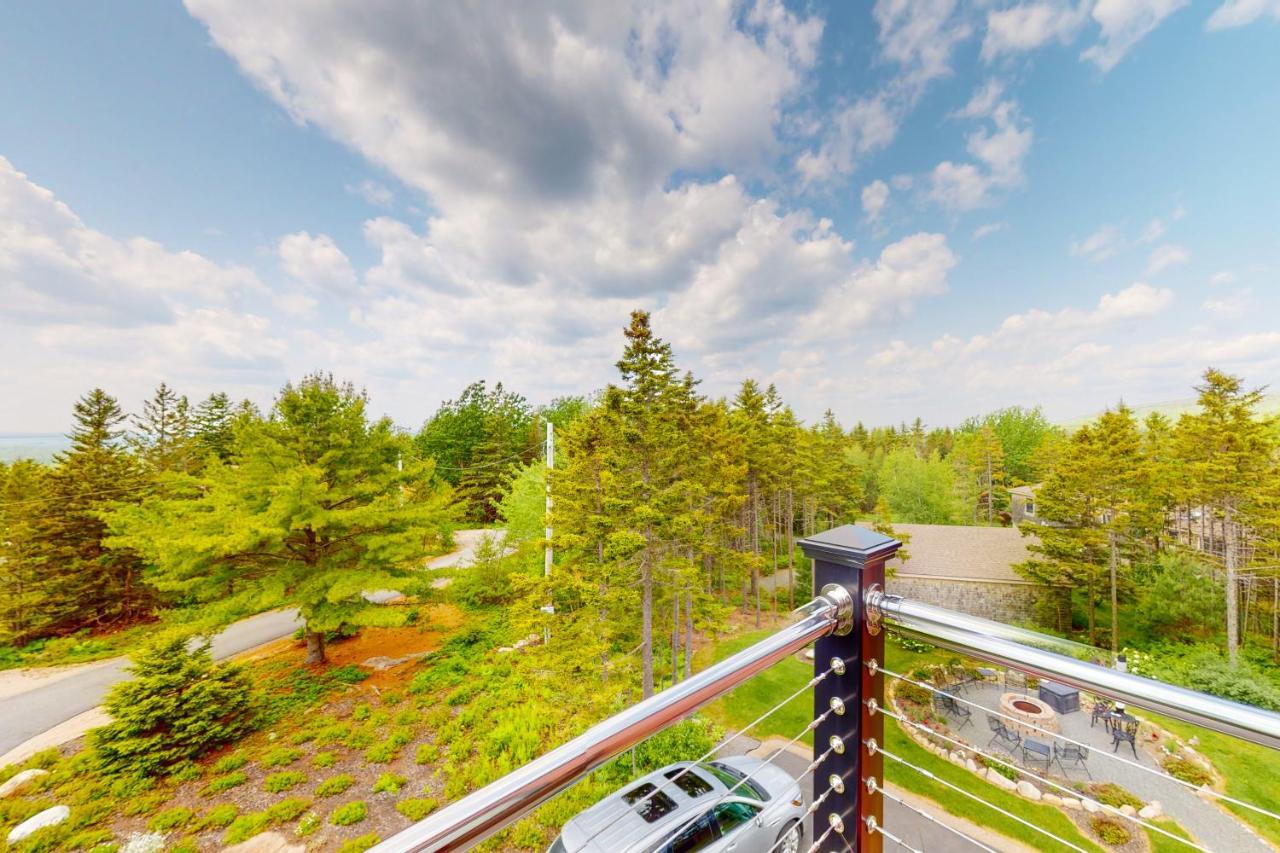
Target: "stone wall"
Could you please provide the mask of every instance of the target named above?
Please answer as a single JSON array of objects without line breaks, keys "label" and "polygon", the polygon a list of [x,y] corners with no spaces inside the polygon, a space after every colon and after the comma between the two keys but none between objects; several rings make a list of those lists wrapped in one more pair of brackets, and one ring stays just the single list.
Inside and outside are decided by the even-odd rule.
[{"label": "stone wall", "polygon": [[980,581],[939,577],[929,577],[900,574],[887,580],[887,591],[933,605],[1008,624],[1024,625],[1035,622],[1037,600],[1043,588],[1035,584],[998,581]]}]

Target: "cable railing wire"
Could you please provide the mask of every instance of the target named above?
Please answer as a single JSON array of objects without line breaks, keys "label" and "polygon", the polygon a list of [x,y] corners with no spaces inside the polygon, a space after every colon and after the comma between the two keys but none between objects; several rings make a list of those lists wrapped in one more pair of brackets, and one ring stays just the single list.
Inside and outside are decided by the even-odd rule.
[{"label": "cable railing wire", "polygon": [[[834,670],[833,665],[811,679],[805,684],[730,736],[722,740],[674,776],[669,778],[633,804],[637,808],[673,785],[690,772],[699,764],[713,757],[735,740],[742,736],[783,707],[798,698],[806,691],[811,689],[831,675]],[[626,815],[624,811],[588,837],[578,849],[585,849],[591,842],[614,826]],[[829,711],[813,721],[798,735],[789,742],[787,746],[793,744],[815,727],[832,712]],[[712,804],[714,806],[749,780],[753,774],[748,774]],[[775,752],[765,763],[770,765],[785,747]]]},{"label": "cable railing wire", "polygon": [[1079,792],[1001,759],[990,753],[983,752],[964,742],[950,737],[906,718],[882,707],[875,706],[874,710],[907,725],[960,747],[1010,769],[1040,783],[1054,788],[1082,801],[1086,801],[1120,818],[1165,836],[1187,846],[1205,853],[1213,853],[1208,849],[1138,817],[1126,814],[1121,810],[1084,795]]},{"label": "cable railing wire", "polygon": [[876,745],[874,749],[885,757],[945,787],[1006,817],[1079,853],[1087,853],[1085,849],[993,803],[970,791],[935,774],[880,746]]},{"label": "cable railing wire", "polygon": [[1104,749],[1086,744],[1062,734],[1044,729],[1029,721],[1017,718],[960,696],[946,692],[932,685],[911,678],[877,665],[874,670],[888,676],[930,691],[935,694],[944,695],[950,700],[957,701],[986,713],[1034,730],[1042,734],[1136,768],[1162,779],[1176,783],[1197,793],[1201,793],[1219,800],[1246,808],[1280,822],[1280,814],[1205,786],[1199,786],[1117,754],[1107,753]]},{"label": "cable railing wire", "polygon": [[878,791],[884,798],[896,803],[901,807],[917,815],[927,821],[969,842],[974,846],[990,853],[999,853],[995,849],[973,837],[940,820],[927,812],[908,803],[903,799],[892,794],[872,779],[870,783],[873,791]]},{"label": "cable railing wire", "polygon": [[869,832],[873,833],[877,833],[900,847],[913,853],[923,853],[923,851],[913,847],[878,823],[871,815],[864,819]]}]

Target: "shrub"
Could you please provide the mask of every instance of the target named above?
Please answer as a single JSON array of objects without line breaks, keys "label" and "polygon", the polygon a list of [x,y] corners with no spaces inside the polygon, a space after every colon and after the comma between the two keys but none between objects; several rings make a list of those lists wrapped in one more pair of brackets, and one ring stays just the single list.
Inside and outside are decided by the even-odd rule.
[{"label": "shrub", "polygon": [[931,692],[926,688],[906,682],[900,682],[894,688],[896,697],[901,701],[921,706],[929,707],[932,697]]},{"label": "shrub", "polygon": [[237,752],[222,757],[215,762],[213,766],[214,772],[221,774],[229,773],[242,768],[248,763],[248,759],[241,753]]},{"label": "shrub", "polygon": [[339,853],[362,853],[379,843],[380,837],[375,833],[368,833],[345,842],[339,849]]},{"label": "shrub", "polygon": [[405,709],[395,716],[395,723],[400,726],[413,726],[417,724],[421,721],[421,713],[412,709]]},{"label": "shrub", "polygon": [[366,703],[361,703],[354,707],[351,715],[351,719],[357,722],[362,722],[368,720],[372,712],[370,705]]},{"label": "shrub", "polygon": [[399,792],[408,781],[406,777],[400,775],[388,773],[384,773],[379,778],[373,787],[373,793],[389,792],[394,794]]},{"label": "shrub", "polygon": [[1203,767],[1188,759],[1175,756],[1166,756],[1161,764],[1162,768],[1173,777],[1187,783],[1198,786],[1207,785],[1213,782],[1213,775]]},{"label": "shrub", "polygon": [[358,823],[366,819],[368,812],[366,804],[361,801],[354,801],[343,805],[334,810],[330,818],[331,823],[338,826],[346,826]]},{"label": "shrub", "polygon": [[355,781],[354,777],[349,774],[341,774],[322,781],[315,790],[315,795],[323,797],[334,796],[344,792],[353,785]]},{"label": "shrub", "polygon": [[268,807],[263,813],[270,823],[282,823],[290,821],[296,818],[310,807],[310,801],[296,797],[291,797],[280,801]]},{"label": "shrub", "polygon": [[193,762],[186,762],[174,769],[169,778],[172,782],[180,784],[185,782],[194,781],[200,778],[203,772],[201,766]]},{"label": "shrub", "polygon": [[194,817],[195,813],[192,809],[184,807],[175,807],[161,812],[153,817],[147,825],[152,831],[165,832],[178,827],[186,825]]},{"label": "shrub", "polygon": [[263,781],[263,789],[270,793],[280,793],[306,781],[306,775],[299,771],[284,771],[266,776]]},{"label": "shrub", "polygon": [[224,844],[230,846],[244,841],[260,833],[268,826],[269,821],[266,813],[251,813],[238,817],[232,822],[223,835]]},{"label": "shrub", "polygon": [[103,703],[114,721],[90,733],[91,748],[101,769],[106,773],[153,775],[199,757],[212,748],[235,740],[251,730],[255,717],[252,688],[242,670],[234,665],[213,663],[208,642],[188,650],[185,640],[175,639],[145,648],[134,655],[133,679],[113,686]]},{"label": "shrub", "polygon": [[395,759],[399,751],[400,747],[393,739],[389,739],[373,746],[366,750],[364,757],[367,762],[383,764],[388,763]]},{"label": "shrub", "polygon": [[394,706],[404,701],[404,695],[400,692],[395,690],[391,690],[382,695],[382,701],[384,705],[390,706]]},{"label": "shrub", "polygon": [[1131,835],[1127,828],[1117,819],[1105,816],[1096,816],[1090,822],[1090,829],[1105,843],[1112,846],[1123,846],[1131,840]]},{"label": "shrub", "polygon": [[417,747],[415,755],[415,762],[420,765],[429,764],[433,763],[439,759],[439,749],[434,743],[422,743]]},{"label": "shrub", "polygon": [[1136,809],[1141,809],[1144,805],[1144,801],[1125,788],[1115,783],[1094,783],[1088,786],[1088,792],[1094,799],[1103,804],[1118,809],[1125,805],[1129,805]]},{"label": "shrub", "polygon": [[427,798],[407,798],[397,803],[396,808],[401,814],[413,821],[419,821],[438,807],[438,802],[433,798]]},{"label": "shrub", "polygon": [[301,745],[312,741],[316,739],[317,735],[316,731],[306,730],[300,730],[291,735],[290,740],[293,745]]},{"label": "shrub", "polygon": [[213,807],[206,812],[200,821],[199,826],[203,828],[225,828],[235,820],[239,812],[239,808],[235,804],[225,803]]},{"label": "shrub", "polygon": [[1017,781],[1020,775],[1017,771],[1010,767],[993,760],[988,759],[982,756],[976,756],[978,764],[1001,775],[1010,780]]},{"label": "shrub", "polygon": [[336,757],[334,752],[318,752],[313,758],[312,764],[318,768],[327,768],[333,766],[336,762]]},{"label": "shrub", "polygon": [[206,796],[228,790],[243,784],[247,781],[247,775],[242,771],[236,771],[232,773],[217,777],[204,786],[201,793]]},{"label": "shrub", "polygon": [[312,811],[303,816],[295,828],[295,834],[301,837],[307,836],[315,832],[321,826],[321,818],[316,812]]},{"label": "shrub", "polygon": [[286,766],[298,760],[303,755],[301,751],[293,748],[285,747],[278,747],[266,753],[259,761],[262,767],[267,768],[272,768]]}]

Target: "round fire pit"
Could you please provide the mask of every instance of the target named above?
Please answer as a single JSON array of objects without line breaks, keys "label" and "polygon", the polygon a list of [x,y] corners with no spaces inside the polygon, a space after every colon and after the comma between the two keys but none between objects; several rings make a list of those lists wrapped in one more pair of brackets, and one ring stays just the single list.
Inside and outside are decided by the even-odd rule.
[{"label": "round fire pit", "polygon": [[1010,723],[1009,727],[1025,735],[1036,736],[1042,730],[1056,733],[1060,731],[1060,727],[1057,713],[1044,702],[1034,697],[1019,693],[1004,693],[1000,700],[1000,711],[1008,716],[1027,724]]}]

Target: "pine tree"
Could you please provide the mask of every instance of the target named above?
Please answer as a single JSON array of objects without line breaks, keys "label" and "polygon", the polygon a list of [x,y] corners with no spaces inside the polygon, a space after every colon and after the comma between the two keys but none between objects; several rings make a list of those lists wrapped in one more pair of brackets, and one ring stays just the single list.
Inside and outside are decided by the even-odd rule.
[{"label": "pine tree", "polygon": [[199,454],[204,457],[212,455],[223,461],[230,459],[234,438],[234,426],[236,415],[229,397],[225,392],[217,392],[212,394],[197,406],[192,419],[192,438]]},{"label": "pine tree", "polygon": [[136,548],[154,563],[157,585],[207,601],[233,594],[275,598],[298,607],[304,619],[309,663],[324,662],[324,633],[346,625],[396,624],[405,617],[401,610],[369,604],[362,595],[366,591],[395,588],[418,579],[415,571],[454,514],[449,490],[433,484],[432,463],[418,458],[410,441],[397,433],[388,419],[369,421],[364,394],[319,373],[283,389],[268,420],[247,423],[238,429],[233,465],[214,461],[200,477],[188,477],[176,497],[156,498],[143,507],[125,507],[110,518],[114,544]]},{"label": "pine tree", "polygon": [[143,402],[142,414],[132,417],[133,429],[128,442],[150,470],[154,472],[187,471],[192,461],[191,435],[192,431],[190,407],[187,399],[162,382],[151,399]]},{"label": "pine tree", "polygon": [[42,515],[51,509],[47,485],[48,471],[44,466],[30,460],[20,460],[8,465],[0,462],[0,642],[19,645],[42,635],[50,625],[48,575],[43,565],[41,543],[37,534]]}]

